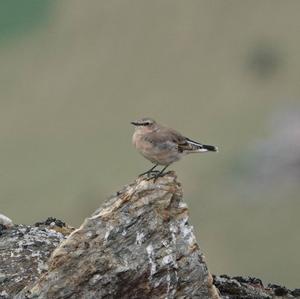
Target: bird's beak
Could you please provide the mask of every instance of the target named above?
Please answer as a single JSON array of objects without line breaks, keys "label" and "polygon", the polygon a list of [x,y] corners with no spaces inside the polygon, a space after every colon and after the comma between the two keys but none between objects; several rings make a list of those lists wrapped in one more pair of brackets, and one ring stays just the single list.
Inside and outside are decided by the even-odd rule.
[{"label": "bird's beak", "polygon": [[139,125],[138,124],[137,122],[133,121],[130,123],[135,126]]}]

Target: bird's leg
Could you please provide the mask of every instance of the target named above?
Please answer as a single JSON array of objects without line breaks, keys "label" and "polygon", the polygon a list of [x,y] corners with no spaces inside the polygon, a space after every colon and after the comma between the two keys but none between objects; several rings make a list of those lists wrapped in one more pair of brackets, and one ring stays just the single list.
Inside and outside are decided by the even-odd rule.
[{"label": "bird's leg", "polygon": [[154,171],[154,170],[158,165],[159,164],[155,164],[151,169],[139,175],[140,176],[144,176],[142,175],[148,174]]},{"label": "bird's leg", "polygon": [[154,175],[153,177],[154,179],[154,183],[156,181],[158,177],[162,176],[164,172],[167,168],[167,166],[168,168],[170,164],[169,164],[165,166],[159,173]]},{"label": "bird's leg", "polygon": [[167,168],[168,166],[169,168],[169,164],[167,165],[160,171],[159,176],[163,174],[163,173]]}]

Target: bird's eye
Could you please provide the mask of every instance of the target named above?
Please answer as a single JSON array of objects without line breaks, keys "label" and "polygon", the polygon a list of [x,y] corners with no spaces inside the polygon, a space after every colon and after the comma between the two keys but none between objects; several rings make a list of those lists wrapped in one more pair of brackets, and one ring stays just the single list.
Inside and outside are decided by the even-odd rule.
[{"label": "bird's eye", "polygon": [[146,122],[145,124],[146,126],[150,125],[150,122]]}]

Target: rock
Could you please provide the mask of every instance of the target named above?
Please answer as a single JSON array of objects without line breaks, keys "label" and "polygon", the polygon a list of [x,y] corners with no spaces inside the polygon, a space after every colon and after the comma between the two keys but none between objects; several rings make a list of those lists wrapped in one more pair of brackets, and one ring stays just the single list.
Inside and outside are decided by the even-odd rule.
[{"label": "rock", "polygon": [[291,290],[291,293],[295,298],[297,298],[295,297],[300,298],[300,288],[296,288],[298,289],[294,289],[292,292]]},{"label": "rock", "polygon": [[57,232],[61,233],[65,236],[69,235],[71,232],[75,230],[74,228],[68,225],[66,225],[66,223],[56,218],[52,217],[48,217],[45,221],[37,222],[34,225],[34,226],[42,228],[42,227],[47,228],[48,228]]},{"label": "rock", "polygon": [[24,289],[16,298],[131,298],[200,298],[204,299],[219,298],[217,290],[214,286],[202,253],[199,248],[194,235],[193,228],[188,222],[188,212],[186,204],[182,200],[182,190],[180,185],[176,180],[175,174],[171,172],[155,181],[139,178],[132,184],[127,186],[111,198],[64,241],[53,253],[49,261],[49,269],[34,284]]},{"label": "rock", "polygon": [[75,230],[56,218],[50,217],[46,221],[38,222],[33,226],[17,225],[11,227],[0,224],[0,299],[51,298],[91,299],[102,298],[184,298],[215,299],[219,298],[230,299],[259,299],[278,298],[285,299],[300,298],[300,289],[289,290],[282,286],[270,284],[265,287],[259,278],[237,276],[232,278],[226,275],[212,277],[209,273],[203,255],[196,242],[192,227],[188,222],[188,212],[186,204],[182,200],[182,188],[176,180],[175,174],[171,172],[156,181],[139,178],[132,184],[126,186],[105,202],[103,206],[90,217],[86,219],[79,229]]},{"label": "rock", "polygon": [[219,276],[213,276],[214,280],[214,284],[220,292],[221,298],[232,299],[293,299],[300,298],[300,292],[297,293],[298,289],[291,291],[284,287],[274,284],[269,284],[265,287],[260,279],[251,277],[247,277],[237,276],[232,278],[227,275],[221,275]]},{"label": "rock", "polygon": [[11,219],[4,215],[0,213],[0,226],[3,228],[9,228],[13,226],[13,223]]},{"label": "rock", "polygon": [[0,298],[10,298],[29,284],[37,280],[37,279],[43,271],[47,270],[48,267],[46,262],[52,252],[64,238],[63,234],[45,228],[41,228],[23,225],[16,225],[8,229],[4,229],[2,228],[0,236]]}]

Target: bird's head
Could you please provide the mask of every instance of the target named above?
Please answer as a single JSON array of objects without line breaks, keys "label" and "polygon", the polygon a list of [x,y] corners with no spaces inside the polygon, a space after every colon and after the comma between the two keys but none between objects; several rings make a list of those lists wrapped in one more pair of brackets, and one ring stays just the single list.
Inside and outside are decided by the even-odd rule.
[{"label": "bird's head", "polygon": [[148,118],[142,118],[135,121],[132,121],[131,124],[134,125],[135,129],[138,130],[136,129],[151,131],[156,130],[158,126],[154,119]]}]

